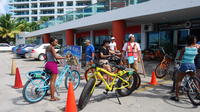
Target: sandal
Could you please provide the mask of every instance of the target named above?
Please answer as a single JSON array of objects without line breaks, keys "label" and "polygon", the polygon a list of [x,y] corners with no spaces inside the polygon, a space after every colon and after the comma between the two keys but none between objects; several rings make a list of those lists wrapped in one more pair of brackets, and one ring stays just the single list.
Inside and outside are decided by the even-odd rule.
[{"label": "sandal", "polygon": [[179,102],[179,98],[175,96],[171,97],[170,99],[174,101]]},{"label": "sandal", "polygon": [[56,98],[51,98],[50,101],[56,101],[61,100],[59,98],[55,97]]}]

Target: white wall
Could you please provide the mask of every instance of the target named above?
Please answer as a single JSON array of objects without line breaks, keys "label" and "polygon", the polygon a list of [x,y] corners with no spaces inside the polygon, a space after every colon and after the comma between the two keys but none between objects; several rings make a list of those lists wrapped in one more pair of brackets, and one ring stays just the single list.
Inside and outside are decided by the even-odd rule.
[{"label": "white wall", "polygon": [[47,33],[56,32],[65,30],[70,29],[74,29],[87,26],[100,24],[109,22],[117,20],[122,20],[126,19],[140,17],[155,14],[161,13],[163,12],[174,11],[187,8],[195,7],[199,7],[200,5],[200,0],[171,0],[169,3],[169,0],[150,0],[150,1],[135,5],[131,5],[127,7],[114,10],[98,14],[84,18],[76,20],[61,24],[57,25],[51,27],[36,31],[30,33],[26,35],[26,37],[30,37],[32,36],[39,35]]}]

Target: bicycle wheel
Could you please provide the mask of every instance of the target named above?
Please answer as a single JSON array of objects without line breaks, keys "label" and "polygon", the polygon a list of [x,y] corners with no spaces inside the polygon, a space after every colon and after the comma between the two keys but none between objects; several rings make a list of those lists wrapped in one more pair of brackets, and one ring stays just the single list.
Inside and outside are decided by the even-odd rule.
[{"label": "bicycle wheel", "polygon": [[[94,75],[95,68],[89,67],[91,68],[89,68],[86,70],[84,76],[85,74],[85,79],[87,83],[88,81],[90,78],[90,77]],[[94,86],[98,87],[100,84],[101,86],[102,80],[98,79],[96,82],[96,85]]]},{"label": "bicycle wheel", "polygon": [[137,76],[137,84],[135,89],[138,89],[140,87],[141,83],[141,79],[139,75],[139,73],[138,75],[135,71],[134,74],[135,75]]},{"label": "bicycle wheel", "polygon": [[160,63],[160,64],[157,65],[155,70],[155,74],[157,78],[164,78],[162,77],[166,76],[168,68],[169,67],[165,67],[166,65]]},{"label": "bicycle wheel", "polygon": [[80,75],[78,71],[74,70],[73,71],[72,69],[71,74],[67,74],[66,78],[65,79],[65,86],[67,90],[69,86],[68,82],[72,82],[74,91],[79,85],[80,83]]},{"label": "bicycle wheel", "polygon": [[193,105],[200,105],[200,80],[199,79],[195,77],[191,77],[189,81],[189,83],[187,83],[187,85],[188,89],[187,94],[190,100]]},{"label": "bicycle wheel", "polygon": [[90,97],[92,96],[93,92],[92,90],[95,85],[95,78],[90,78],[86,85],[85,86],[83,90],[79,99],[78,106],[79,109],[81,110],[86,106],[89,101]]},{"label": "bicycle wheel", "polygon": [[25,85],[22,92],[23,93],[23,97],[27,102],[31,103],[35,103],[41,101],[43,99],[47,92],[47,88],[44,86],[47,86],[47,83],[44,79],[40,78],[33,78],[35,79],[28,80]]},{"label": "bicycle wheel", "polygon": [[[116,90],[120,96],[127,96],[131,94],[135,89],[137,85],[138,81],[137,80],[137,76],[135,74],[131,74],[127,73],[123,75],[122,78],[130,83],[130,85],[128,87],[119,89]],[[125,85],[126,85],[120,78],[117,83],[117,87],[119,88]]]}]

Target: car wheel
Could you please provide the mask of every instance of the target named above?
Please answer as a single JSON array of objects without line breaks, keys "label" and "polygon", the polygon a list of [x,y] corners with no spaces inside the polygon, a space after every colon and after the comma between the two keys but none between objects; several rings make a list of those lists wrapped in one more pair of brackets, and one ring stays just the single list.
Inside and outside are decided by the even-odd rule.
[{"label": "car wheel", "polygon": [[44,56],[44,54],[40,54],[38,57],[39,60],[42,61],[45,59]]},{"label": "car wheel", "polygon": [[24,56],[25,58],[29,58],[28,53],[25,53]]}]

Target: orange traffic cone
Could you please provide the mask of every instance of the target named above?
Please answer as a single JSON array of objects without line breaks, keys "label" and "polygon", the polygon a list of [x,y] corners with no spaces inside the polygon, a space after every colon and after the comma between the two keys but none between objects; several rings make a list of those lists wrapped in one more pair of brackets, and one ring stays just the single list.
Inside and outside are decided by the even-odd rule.
[{"label": "orange traffic cone", "polygon": [[155,72],[153,70],[152,75],[151,82],[148,84],[154,85],[158,85],[156,78]]},{"label": "orange traffic cone", "polygon": [[77,112],[77,110],[75,98],[74,93],[73,86],[71,82],[69,82],[68,94],[67,99],[66,105],[65,112]]},{"label": "orange traffic cone", "polygon": [[20,73],[18,67],[16,69],[15,84],[15,85],[12,87],[16,89],[19,88],[23,88],[22,81],[21,80]]}]

